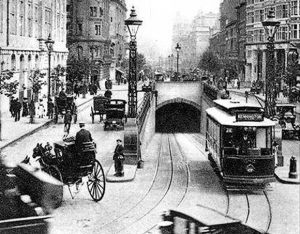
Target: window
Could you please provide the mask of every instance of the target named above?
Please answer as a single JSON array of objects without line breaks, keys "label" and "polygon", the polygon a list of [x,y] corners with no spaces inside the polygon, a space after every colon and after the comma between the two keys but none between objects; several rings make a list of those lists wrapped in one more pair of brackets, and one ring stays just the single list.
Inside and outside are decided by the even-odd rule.
[{"label": "window", "polygon": [[100,17],[103,16],[103,8],[101,7],[99,8],[100,12]]},{"label": "window", "polygon": [[299,24],[291,24],[291,39],[298,39],[299,35],[298,33],[298,29],[300,29],[299,26]]},{"label": "window", "polygon": [[254,22],[260,22],[260,10],[256,10],[254,13]]},{"label": "window", "polygon": [[95,35],[101,35],[101,25],[97,24],[96,26],[95,24]]},{"label": "window", "polygon": [[278,29],[278,30],[276,34],[276,40],[287,40],[288,38],[287,36],[288,30],[287,26],[283,26],[279,28]]},{"label": "window", "polygon": [[278,5],[276,8],[276,18],[287,18],[288,16],[288,12],[287,5],[285,4],[281,4],[283,5]]},{"label": "window", "polygon": [[253,31],[248,31],[247,34],[247,42],[253,42]]},{"label": "window", "polygon": [[19,28],[19,35],[21,36],[25,36],[25,5],[23,0],[21,0],[19,3],[19,19],[20,21],[18,22]]},{"label": "window", "polygon": [[247,5],[254,4],[254,0],[247,0]]},{"label": "window", "polygon": [[254,42],[258,42],[259,40],[259,30],[255,30],[254,33]]},{"label": "window", "polygon": [[97,17],[97,7],[90,7],[90,16],[93,17]]},{"label": "window", "polygon": [[16,70],[16,56],[13,54],[11,57],[11,70]]},{"label": "window", "polygon": [[247,15],[247,24],[255,23],[254,22],[254,12],[248,12]]},{"label": "window", "polygon": [[49,35],[51,32],[51,18],[52,20],[51,13],[51,9],[46,9],[45,12],[45,27],[46,35]]},{"label": "window", "polygon": [[31,37],[33,36],[33,7],[32,2],[28,2],[28,36]]},{"label": "window", "polygon": [[262,42],[264,41],[264,30],[262,29],[260,30],[259,31],[259,41]]},{"label": "window", "polygon": [[12,0],[10,6],[10,34],[15,35],[16,35],[17,20],[16,19],[16,0]]},{"label": "window", "polygon": [[82,23],[77,23],[77,35],[82,35],[83,31],[83,28]]},{"label": "window", "polygon": [[299,13],[299,9],[298,0],[292,0],[291,3],[291,16],[297,16]]}]

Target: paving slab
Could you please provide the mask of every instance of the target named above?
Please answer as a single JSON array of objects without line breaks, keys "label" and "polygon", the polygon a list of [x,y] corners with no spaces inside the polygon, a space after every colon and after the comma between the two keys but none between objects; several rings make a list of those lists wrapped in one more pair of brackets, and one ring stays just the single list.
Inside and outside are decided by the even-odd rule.
[{"label": "paving slab", "polygon": [[106,175],[106,181],[109,182],[128,182],[134,180],[136,174],[137,166],[138,165],[132,165],[124,164],[124,176],[120,177],[118,177],[114,175],[115,173],[114,164],[112,164]]}]

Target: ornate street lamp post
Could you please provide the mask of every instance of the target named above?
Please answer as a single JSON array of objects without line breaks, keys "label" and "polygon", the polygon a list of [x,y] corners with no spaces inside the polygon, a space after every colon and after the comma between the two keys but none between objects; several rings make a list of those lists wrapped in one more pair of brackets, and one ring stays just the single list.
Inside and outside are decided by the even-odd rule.
[{"label": "ornate street lamp post", "polygon": [[[47,40],[45,42],[46,45],[48,50],[48,95],[47,99],[48,103],[47,107],[49,107],[50,97],[50,92],[51,80],[50,75],[51,77],[51,54],[53,50],[53,46],[54,42],[51,37],[51,33],[50,33]],[[47,115],[49,115],[49,108],[47,108]]]},{"label": "ornate street lamp post", "polygon": [[265,30],[268,42],[267,45],[267,50],[266,71],[266,83],[265,88],[266,86],[265,101],[265,114],[268,118],[275,115],[275,72],[274,41],[274,37],[278,28],[280,24],[280,22],[275,20],[275,12],[272,10],[270,10],[266,20],[262,23]]},{"label": "ornate street lamp post", "polygon": [[130,16],[126,21],[125,19],[125,24],[128,28],[131,40],[130,43],[129,64],[129,70],[128,91],[128,117],[130,118],[134,118],[136,117],[137,109],[137,56],[136,35],[139,27],[142,23],[142,20],[139,20],[135,11],[134,7],[132,7]]},{"label": "ornate street lamp post", "polygon": [[178,42],[175,48],[177,52],[177,77],[179,73],[178,74],[179,70],[179,53],[181,49],[180,45],[179,44]]},{"label": "ornate street lamp post", "polygon": [[296,48],[290,48],[287,56],[288,60],[288,64],[289,72],[288,77],[289,93],[288,91],[289,102],[290,102],[294,101],[292,99],[291,90],[292,86],[296,85],[296,72],[298,61],[299,54],[298,53]]},{"label": "ornate street lamp post", "polygon": [[174,56],[175,55],[171,54],[171,76],[173,73],[173,68]]}]

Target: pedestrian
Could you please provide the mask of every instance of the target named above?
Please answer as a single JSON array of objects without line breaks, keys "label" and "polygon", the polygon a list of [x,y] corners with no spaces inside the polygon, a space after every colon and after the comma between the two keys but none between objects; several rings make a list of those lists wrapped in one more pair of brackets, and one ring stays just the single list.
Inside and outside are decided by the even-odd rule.
[{"label": "pedestrian", "polygon": [[112,82],[108,77],[107,80],[105,82],[105,88],[108,89],[112,89]]},{"label": "pedestrian", "polygon": [[26,101],[24,97],[23,104],[23,108],[22,117],[24,117],[28,116],[28,108],[27,99]]},{"label": "pedestrian", "polygon": [[48,118],[51,119],[53,118],[54,106],[54,104],[51,98],[49,98],[48,105]]},{"label": "pedestrian", "polygon": [[15,105],[15,101],[14,97],[12,97],[10,103],[10,108],[9,109],[11,113],[11,117],[13,117],[14,119],[15,115],[15,111],[14,113]]},{"label": "pedestrian", "polygon": [[20,119],[20,114],[22,106],[17,97],[15,104],[14,113],[15,111],[15,121],[19,121]]},{"label": "pedestrian", "polygon": [[112,93],[109,89],[105,91],[104,96],[109,99],[111,99]]},{"label": "pedestrian", "polygon": [[278,165],[278,151],[279,145],[275,140],[272,145],[273,149],[273,152],[275,160],[274,163],[275,163],[275,167],[279,166]]},{"label": "pedestrian", "polygon": [[33,100],[32,99],[29,105],[29,109],[30,123],[32,124],[34,119],[35,113],[35,105]]},{"label": "pedestrian", "polygon": [[238,79],[237,82],[237,88],[240,89],[240,79]]},{"label": "pedestrian", "polygon": [[37,110],[38,108],[38,116],[39,118],[43,118],[44,116],[45,109],[44,106],[43,101],[44,100],[40,99],[38,105]]},{"label": "pedestrian", "polygon": [[92,85],[92,88],[94,95],[97,95],[97,90],[98,88],[96,84],[94,82]]},{"label": "pedestrian", "polygon": [[124,157],[124,153],[123,155],[124,148],[122,144],[122,140],[118,139],[117,140],[117,145],[114,151],[113,159],[114,161],[115,173],[114,175],[118,177],[124,176],[124,168],[123,163],[125,158]]},{"label": "pedestrian", "polygon": [[63,87],[59,94],[59,98],[62,99],[67,99],[67,96],[65,92],[64,93],[64,89]]},{"label": "pedestrian", "polygon": [[80,89],[78,84],[76,83],[74,87],[74,89],[75,97],[79,97],[79,91]]},{"label": "pedestrian", "polygon": [[71,109],[70,111],[68,108],[67,112],[64,117],[64,133],[65,131],[64,137],[67,137],[69,133],[71,125],[72,119]]}]

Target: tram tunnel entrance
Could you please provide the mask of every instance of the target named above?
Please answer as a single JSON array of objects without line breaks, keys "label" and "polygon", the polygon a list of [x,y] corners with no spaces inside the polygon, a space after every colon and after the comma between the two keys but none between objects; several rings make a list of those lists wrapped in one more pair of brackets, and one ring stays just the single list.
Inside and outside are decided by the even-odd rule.
[{"label": "tram tunnel entrance", "polygon": [[163,106],[156,110],[156,123],[155,128],[156,132],[165,133],[200,133],[200,128],[201,114],[200,110],[193,106],[185,103],[179,102],[181,103],[173,103],[167,104]]}]

